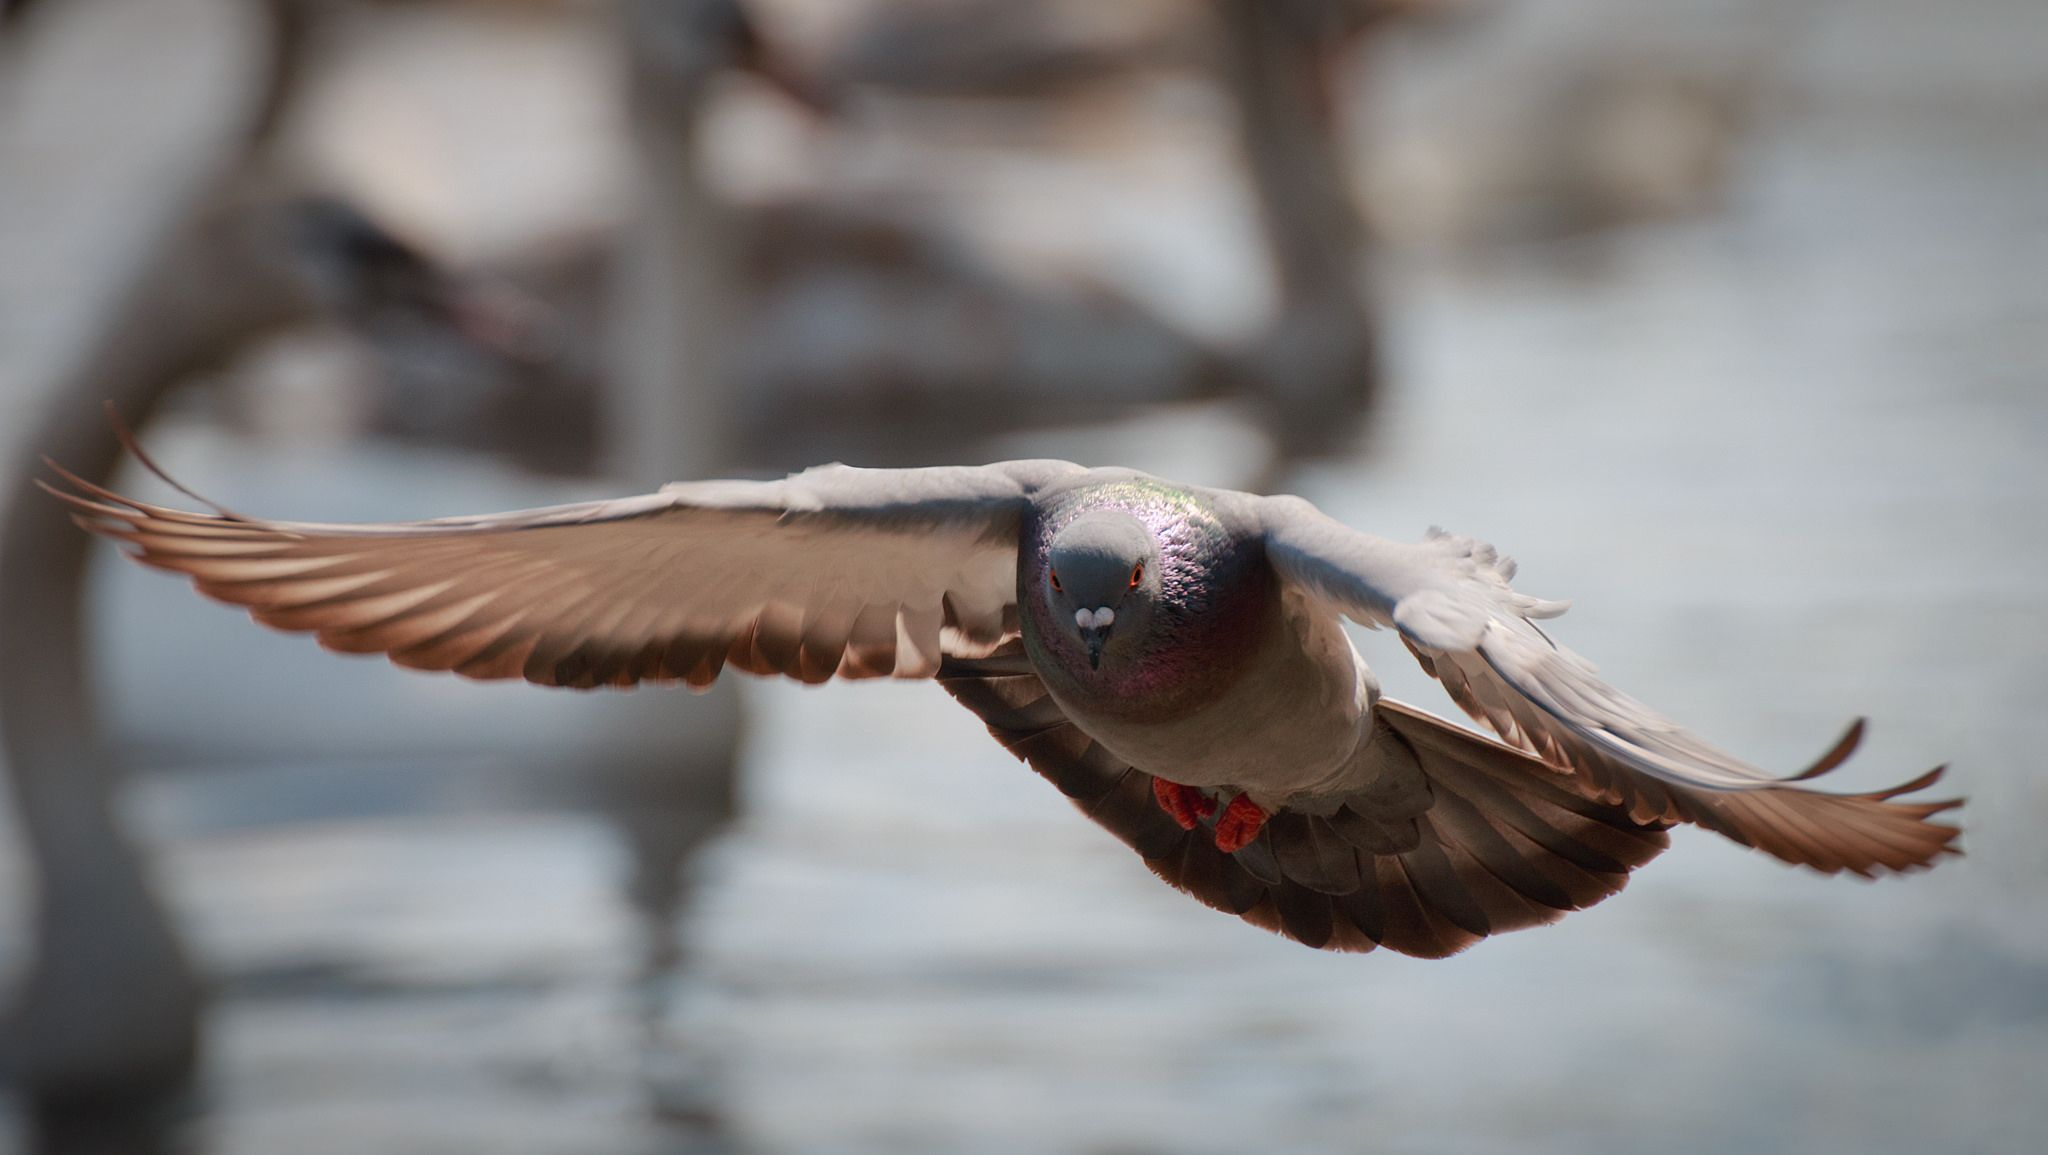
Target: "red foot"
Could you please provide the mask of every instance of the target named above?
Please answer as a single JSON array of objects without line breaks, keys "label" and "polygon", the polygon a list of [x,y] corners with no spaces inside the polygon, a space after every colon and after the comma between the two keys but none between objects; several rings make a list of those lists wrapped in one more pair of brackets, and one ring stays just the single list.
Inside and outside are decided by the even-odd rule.
[{"label": "red foot", "polygon": [[1216,823],[1215,832],[1215,845],[1221,852],[1233,853],[1248,845],[1256,838],[1269,816],[1245,795],[1240,794],[1232,800]]},{"label": "red foot", "polygon": [[1163,810],[1171,816],[1183,830],[1191,830],[1216,811],[1216,802],[1198,790],[1156,777],[1153,786],[1155,798]]}]

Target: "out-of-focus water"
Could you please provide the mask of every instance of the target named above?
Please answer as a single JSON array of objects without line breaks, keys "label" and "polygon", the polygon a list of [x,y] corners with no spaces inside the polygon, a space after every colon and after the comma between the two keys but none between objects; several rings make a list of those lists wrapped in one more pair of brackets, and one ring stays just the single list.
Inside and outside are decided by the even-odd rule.
[{"label": "out-of-focus water", "polygon": [[[1899,0],[1811,3],[1777,64],[1788,79],[1715,218],[1450,260],[1397,259],[1385,273],[1397,389],[1368,454],[1300,478],[1300,490],[1352,524],[1400,537],[1437,523],[1490,538],[1522,560],[1521,588],[1578,603],[1555,633],[1620,684],[1766,766],[1802,765],[1860,712],[1873,730],[1846,784],[1879,785],[1952,760],[1969,853],[1930,874],[1873,885],[1800,873],[1691,830],[1611,904],[1440,962],[1314,954],[1205,910],[1162,887],[930,686],[755,687],[744,822],[702,865],[687,978],[649,990],[633,982],[638,945],[612,885],[620,855],[597,821],[567,811],[491,809],[490,775],[423,758],[414,784],[385,769],[351,792],[344,767],[187,772],[142,783],[138,808],[200,947],[225,979],[203,1142],[209,1152],[485,1151],[1044,1152],[2019,1152],[2048,1143],[2048,791],[2031,735],[2048,663],[2048,79],[2031,52],[2048,33],[2038,5],[1986,0],[1976,22]],[[115,691],[133,702],[197,650],[286,661],[271,676],[427,689],[430,682],[271,641],[159,579],[122,571],[109,596],[180,617],[118,640]],[[344,799],[287,823],[220,820],[224,805],[313,782]],[[1386,638],[1363,639],[1391,694],[1446,711],[1449,704]],[[1207,426],[1167,432],[1147,452],[1200,471]],[[126,714],[145,743],[149,709]]]}]

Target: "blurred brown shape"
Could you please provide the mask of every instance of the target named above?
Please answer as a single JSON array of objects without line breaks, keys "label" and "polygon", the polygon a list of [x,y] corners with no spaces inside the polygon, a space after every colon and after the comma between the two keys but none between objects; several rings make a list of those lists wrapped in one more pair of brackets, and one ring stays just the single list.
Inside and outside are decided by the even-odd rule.
[{"label": "blurred brown shape", "polygon": [[1281,289],[1279,316],[1253,355],[1268,396],[1271,427],[1282,458],[1328,455],[1350,445],[1362,415],[1374,406],[1381,386],[1378,341],[1360,267],[1365,238],[1338,146],[1338,104],[1329,91],[1351,34],[1348,6],[1324,0],[1214,0],[1227,57],[1227,78],[1240,113],[1240,134]]}]

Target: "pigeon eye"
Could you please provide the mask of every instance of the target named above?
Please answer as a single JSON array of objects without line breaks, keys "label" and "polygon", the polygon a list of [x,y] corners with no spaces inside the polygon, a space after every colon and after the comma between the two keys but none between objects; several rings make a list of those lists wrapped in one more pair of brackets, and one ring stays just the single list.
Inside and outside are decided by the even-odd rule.
[{"label": "pigeon eye", "polygon": [[1130,588],[1136,588],[1140,583],[1143,577],[1144,569],[1142,562],[1134,567],[1129,580],[1129,584]]},{"label": "pigeon eye", "polygon": [[1058,592],[1063,592],[1063,587],[1056,570],[1049,571],[1050,583],[1053,589]]}]

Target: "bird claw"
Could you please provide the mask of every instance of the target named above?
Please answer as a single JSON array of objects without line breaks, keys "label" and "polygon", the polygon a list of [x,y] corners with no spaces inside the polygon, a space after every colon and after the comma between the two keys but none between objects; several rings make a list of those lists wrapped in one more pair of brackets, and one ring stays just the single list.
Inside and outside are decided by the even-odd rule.
[{"label": "bird claw", "polygon": [[1218,850],[1234,854],[1255,840],[1269,817],[1268,813],[1251,801],[1247,795],[1240,794],[1234,798],[1217,821],[1215,828],[1215,844]]},{"label": "bird claw", "polygon": [[1216,801],[1199,790],[1160,778],[1154,778],[1153,785],[1155,799],[1163,810],[1184,830],[1193,830],[1204,820],[1216,812]]}]

